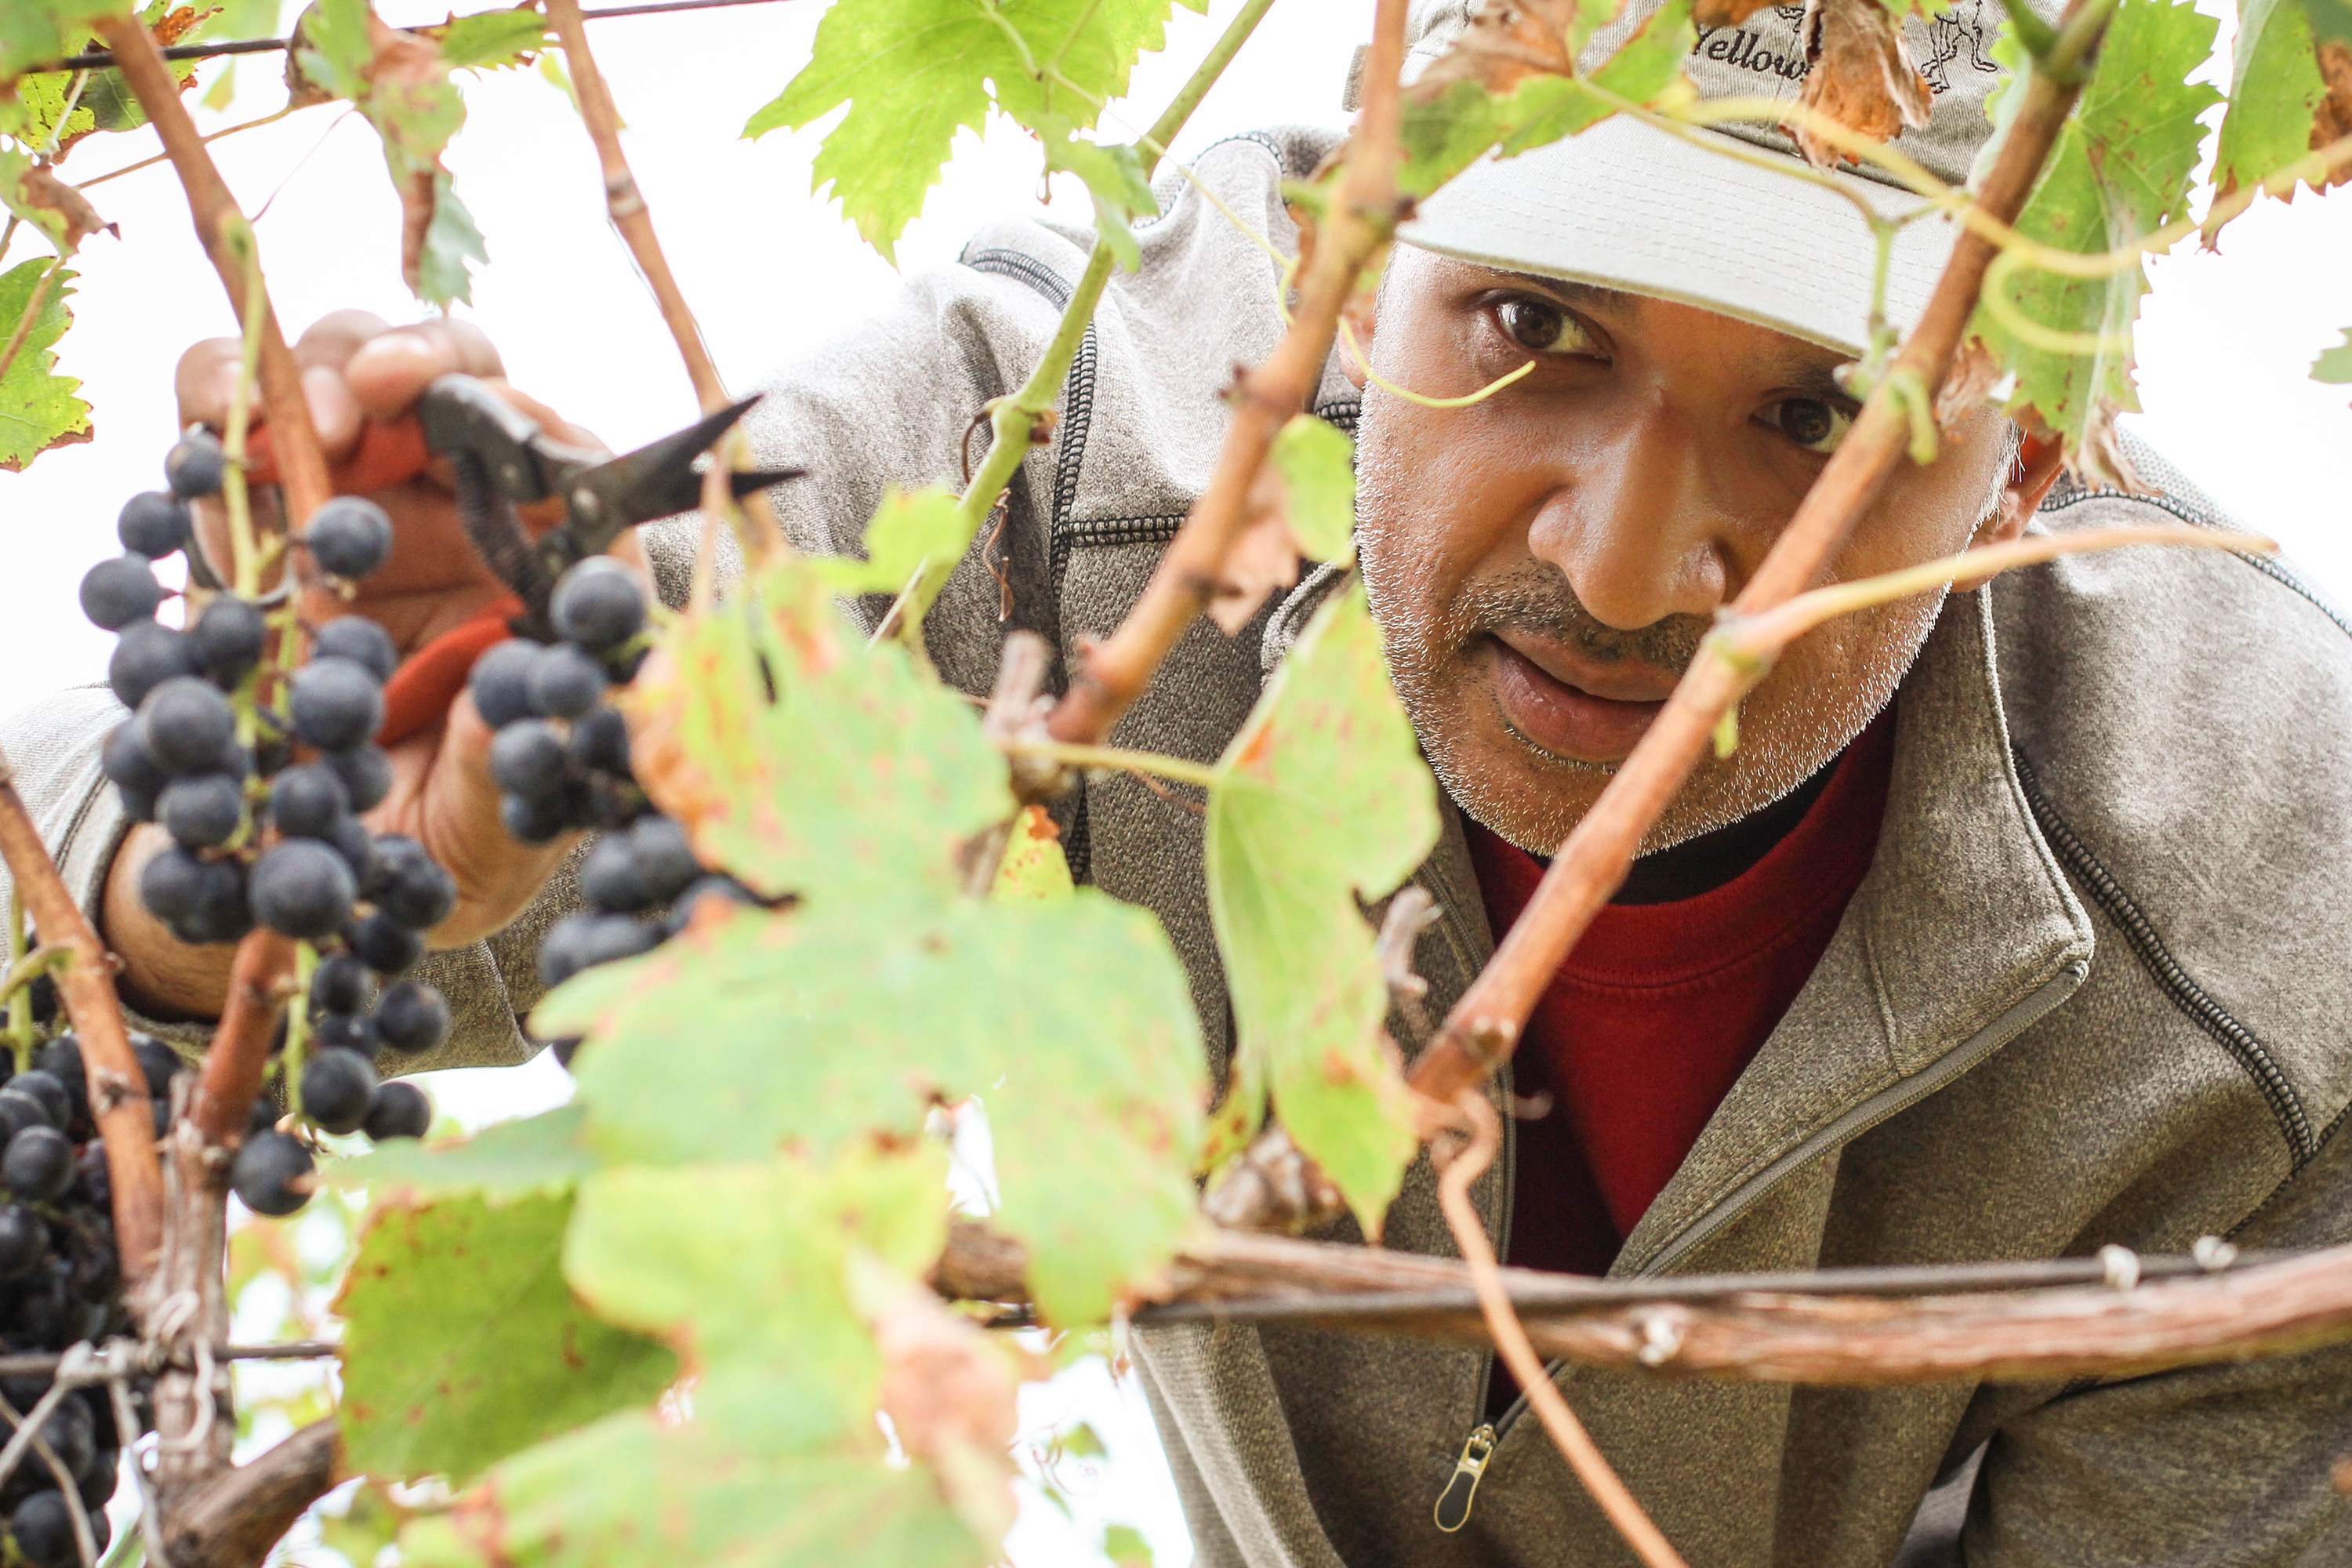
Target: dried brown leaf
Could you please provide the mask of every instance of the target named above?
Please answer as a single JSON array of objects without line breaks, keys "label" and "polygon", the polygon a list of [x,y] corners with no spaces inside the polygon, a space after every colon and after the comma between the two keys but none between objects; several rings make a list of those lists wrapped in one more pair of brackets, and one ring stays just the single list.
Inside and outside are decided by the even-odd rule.
[{"label": "dried brown leaf", "polygon": [[1998,363],[1980,340],[1970,338],[1963,343],[1938,391],[1934,406],[1934,416],[1939,428],[1948,437],[1970,413],[1988,401],[2001,374]]},{"label": "dried brown leaf", "polygon": [[1491,0],[1474,13],[1467,26],[1446,52],[1424,69],[1411,89],[1415,96],[1433,96],[1458,80],[1474,80],[1491,92],[1507,92],[1530,75],[1574,75],[1575,63],[1567,50],[1568,38],[1578,8],[1573,0]]},{"label": "dried brown leaf", "polygon": [[[1881,142],[1927,123],[1932,104],[1932,89],[1913,62],[1893,17],[1874,0],[1809,0],[1800,28],[1809,66],[1799,103],[1867,138]],[[1849,158],[1801,126],[1796,132],[1797,146],[1809,163],[1827,169]]]},{"label": "dried brown leaf", "polygon": [[1260,468],[1246,502],[1246,521],[1225,558],[1222,578],[1214,586],[1205,612],[1228,637],[1236,634],[1250,621],[1269,594],[1297,584],[1301,552],[1288,524],[1282,484],[1270,466]]},{"label": "dried brown leaf", "polygon": [[[2315,152],[2352,134],[2352,46],[2328,39],[2318,44],[2315,56],[2327,94],[2317,108],[2310,145]],[[2326,175],[2322,189],[2352,182],[2352,163],[2346,163]]]},{"label": "dried brown leaf", "polygon": [[92,234],[102,231],[120,238],[119,226],[102,218],[89,199],[78,188],[58,178],[47,164],[36,164],[26,168],[18,180],[16,204],[53,215],[58,226],[39,225],[68,253]]},{"label": "dried brown leaf", "polygon": [[1776,3],[1776,0],[1696,0],[1693,13],[1695,24],[1703,27],[1735,26],[1742,23],[1757,11]]}]

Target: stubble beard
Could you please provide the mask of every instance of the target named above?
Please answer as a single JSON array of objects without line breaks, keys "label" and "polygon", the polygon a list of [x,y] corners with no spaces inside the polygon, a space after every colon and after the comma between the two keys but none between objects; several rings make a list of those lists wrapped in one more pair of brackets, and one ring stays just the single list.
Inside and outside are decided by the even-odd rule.
[{"label": "stubble beard", "polygon": [[[1531,561],[1495,580],[1473,581],[1447,598],[1433,583],[1436,552],[1401,525],[1413,514],[1410,479],[1381,437],[1387,396],[1369,388],[1361,417],[1358,466],[1358,550],[1371,613],[1381,635],[1391,679],[1431,768],[1457,807],[1486,830],[1532,854],[1549,855],[1568,837],[1620,765],[1560,757],[1507,728],[1502,749],[1480,733],[1496,710],[1480,671],[1465,651],[1484,633],[1512,624],[1538,624],[1570,641],[1591,640],[1593,625],[1554,568]],[[1655,853],[1735,823],[1782,798],[1846,747],[1885,709],[1923,646],[1943,606],[1946,591],[1852,616],[1813,633],[1816,668],[1838,671],[1843,679],[1820,679],[1769,722],[1748,722],[1729,760],[1706,754],[1643,839],[1638,854]],[[1697,653],[1693,628],[1659,626],[1623,636],[1652,663],[1679,670]]]}]

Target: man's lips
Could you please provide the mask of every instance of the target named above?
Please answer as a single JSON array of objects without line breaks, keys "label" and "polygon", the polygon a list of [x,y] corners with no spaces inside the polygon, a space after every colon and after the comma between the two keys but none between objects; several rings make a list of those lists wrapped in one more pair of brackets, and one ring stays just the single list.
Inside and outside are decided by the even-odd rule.
[{"label": "man's lips", "polygon": [[1591,665],[1559,648],[1515,631],[1493,636],[1496,694],[1505,717],[1525,738],[1549,752],[1584,762],[1604,764],[1623,760],[1659,712],[1676,679],[1650,666]]}]

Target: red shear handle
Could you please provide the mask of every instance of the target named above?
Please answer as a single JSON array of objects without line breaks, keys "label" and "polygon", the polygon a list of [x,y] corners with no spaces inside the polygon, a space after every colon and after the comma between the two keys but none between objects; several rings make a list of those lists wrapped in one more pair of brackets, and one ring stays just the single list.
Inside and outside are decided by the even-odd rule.
[{"label": "red shear handle", "polygon": [[509,595],[471,619],[427,642],[396,669],[385,688],[385,718],[375,740],[388,748],[415,736],[442,720],[466,685],[475,661],[484,651],[512,636],[508,622],[524,610],[520,600]]},{"label": "red shear handle", "polygon": [[[360,441],[352,454],[330,468],[331,484],[337,493],[365,494],[398,484],[424,471],[428,455],[421,423],[411,416],[390,421],[366,420]],[[249,483],[278,482],[269,429],[265,424],[248,434],[245,468]]]}]

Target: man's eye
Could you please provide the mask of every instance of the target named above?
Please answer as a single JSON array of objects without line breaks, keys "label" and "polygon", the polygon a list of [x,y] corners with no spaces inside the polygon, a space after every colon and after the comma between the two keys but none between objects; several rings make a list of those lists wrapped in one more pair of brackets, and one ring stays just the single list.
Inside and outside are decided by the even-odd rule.
[{"label": "man's eye", "polygon": [[1533,352],[1549,353],[1575,353],[1588,352],[1592,345],[1589,334],[1560,308],[1532,297],[1517,297],[1502,300],[1496,310],[1497,319],[1506,332],[1516,342]]},{"label": "man's eye", "polygon": [[1851,415],[1818,398],[1794,397],[1779,401],[1769,413],[1769,422],[1794,444],[1812,452],[1826,454],[1835,451],[1853,422]]}]

